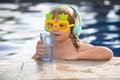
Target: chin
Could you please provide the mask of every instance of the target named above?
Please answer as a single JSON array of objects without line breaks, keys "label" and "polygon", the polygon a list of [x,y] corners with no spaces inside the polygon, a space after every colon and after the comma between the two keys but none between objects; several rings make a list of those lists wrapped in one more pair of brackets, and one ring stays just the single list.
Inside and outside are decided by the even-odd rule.
[{"label": "chin", "polygon": [[64,40],[60,38],[55,38],[55,39],[56,42],[60,42]]},{"label": "chin", "polygon": [[59,41],[58,42],[62,40],[58,38],[55,38],[55,41]]}]

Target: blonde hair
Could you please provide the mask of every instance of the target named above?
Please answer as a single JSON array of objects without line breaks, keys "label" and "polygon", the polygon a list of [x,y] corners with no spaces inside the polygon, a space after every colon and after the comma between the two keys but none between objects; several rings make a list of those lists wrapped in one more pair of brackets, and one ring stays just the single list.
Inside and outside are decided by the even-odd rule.
[{"label": "blonde hair", "polygon": [[[78,17],[76,13],[73,9],[68,6],[60,6],[56,8],[49,13],[52,13],[54,16],[54,18],[57,14],[58,15],[63,13],[68,15],[68,18],[69,24],[77,24],[78,20]],[[76,36],[72,33],[73,27],[71,29],[70,37],[74,46],[78,49],[79,45],[79,40],[77,36]]]}]

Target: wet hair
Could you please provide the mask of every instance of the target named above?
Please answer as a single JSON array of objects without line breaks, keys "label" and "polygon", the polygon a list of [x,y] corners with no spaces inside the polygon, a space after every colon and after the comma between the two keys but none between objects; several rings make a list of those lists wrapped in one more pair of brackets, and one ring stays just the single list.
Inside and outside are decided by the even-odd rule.
[{"label": "wet hair", "polygon": [[[58,7],[51,11],[50,13],[51,13],[55,16],[53,18],[58,15],[63,13],[69,16],[68,17],[69,24],[77,24],[78,20],[77,14],[74,12],[74,10],[67,6],[61,6],[59,7]],[[71,27],[71,30],[70,37],[74,46],[78,49],[79,47],[79,40],[77,36],[76,36],[72,33],[73,27]]]}]

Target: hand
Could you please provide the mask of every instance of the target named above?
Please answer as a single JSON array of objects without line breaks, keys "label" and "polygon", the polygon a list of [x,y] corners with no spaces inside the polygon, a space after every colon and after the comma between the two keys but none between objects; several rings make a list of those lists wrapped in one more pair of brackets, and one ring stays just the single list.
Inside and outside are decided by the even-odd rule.
[{"label": "hand", "polygon": [[62,56],[62,59],[67,60],[78,60],[78,55],[76,54],[69,54],[71,55],[66,55]]},{"label": "hand", "polygon": [[36,52],[34,56],[31,58],[35,59],[39,59],[41,55],[41,53],[42,55],[45,50],[44,46],[41,41],[38,41],[36,47]]}]

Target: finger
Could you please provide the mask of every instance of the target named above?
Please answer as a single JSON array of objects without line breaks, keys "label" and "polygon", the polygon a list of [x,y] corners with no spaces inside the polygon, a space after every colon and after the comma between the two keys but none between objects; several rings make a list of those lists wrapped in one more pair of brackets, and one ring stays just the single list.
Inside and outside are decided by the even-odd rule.
[{"label": "finger", "polygon": [[39,39],[37,42],[37,45],[43,44],[42,43]]},{"label": "finger", "polygon": [[44,51],[45,53],[45,49],[38,49],[37,52],[43,53]]},{"label": "finger", "polygon": [[43,45],[37,45],[36,47],[36,51],[40,49],[45,49],[45,46]]},{"label": "finger", "polygon": [[37,44],[36,49],[41,49],[42,47],[42,45],[38,45]]},{"label": "finger", "polygon": [[37,47],[36,50],[37,53],[38,51],[41,52],[39,51],[44,52],[45,51],[45,47]]},{"label": "finger", "polygon": [[37,55],[41,56],[43,53],[44,52],[37,52]]}]

